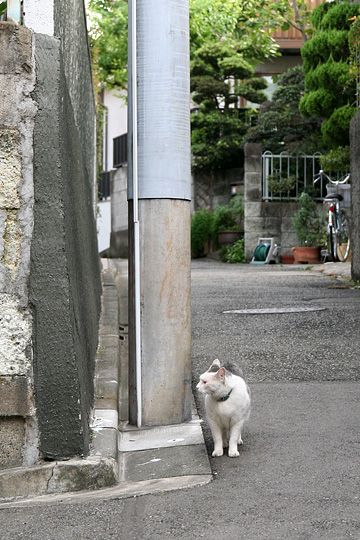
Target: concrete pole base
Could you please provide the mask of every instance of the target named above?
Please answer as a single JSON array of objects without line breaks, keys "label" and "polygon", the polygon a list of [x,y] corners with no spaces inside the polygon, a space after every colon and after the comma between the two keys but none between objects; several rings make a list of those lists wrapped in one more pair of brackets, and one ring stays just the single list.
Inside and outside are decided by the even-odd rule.
[{"label": "concrete pole base", "polygon": [[[143,425],[149,426],[173,424],[188,421],[191,417],[191,357],[190,282],[190,201],[171,199],[145,199],[139,201],[140,234],[141,300],[142,395],[142,411]],[[134,352],[134,311],[132,290],[134,277],[134,267],[131,255],[129,261],[129,301],[130,319],[129,330],[130,384],[129,388],[130,408],[130,422],[136,424],[136,378]],[[129,222],[130,244],[132,244],[132,200],[129,205],[130,224]],[[130,255],[134,251],[130,246]]]}]

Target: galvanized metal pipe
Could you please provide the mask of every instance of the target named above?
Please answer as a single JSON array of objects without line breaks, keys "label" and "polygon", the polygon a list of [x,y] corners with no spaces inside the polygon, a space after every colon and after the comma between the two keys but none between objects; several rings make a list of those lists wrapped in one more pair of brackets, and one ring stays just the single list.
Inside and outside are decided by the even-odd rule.
[{"label": "galvanized metal pipe", "polygon": [[129,108],[131,123],[131,133],[132,137],[131,144],[131,182],[133,205],[134,265],[134,313],[135,353],[136,387],[137,413],[137,426],[141,428],[142,422],[142,369],[141,346],[141,281],[140,258],[139,208],[138,201],[139,197],[138,192],[138,111],[137,102],[137,4],[136,0],[130,0],[129,5],[129,57],[131,68],[131,91],[129,97]]}]

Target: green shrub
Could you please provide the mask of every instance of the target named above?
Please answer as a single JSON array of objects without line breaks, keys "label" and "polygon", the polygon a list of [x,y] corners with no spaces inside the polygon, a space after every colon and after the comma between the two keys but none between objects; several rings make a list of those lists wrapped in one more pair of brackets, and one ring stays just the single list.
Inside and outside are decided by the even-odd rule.
[{"label": "green shrub", "polygon": [[192,255],[194,258],[203,256],[210,250],[218,247],[217,242],[218,233],[224,231],[239,231],[241,222],[244,215],[243,197],[239,194],[232,198],[227,205],[219,206],[212,211],[205,209],[201,209],[193,213],[191,220],[191,247]]},{"label": "green shrub", "polygon": [[330,174],[333,173],[347,173],[350,169],[350,147],[348,146],[343,147],[339,146],[339,147],[331,150],[327,153],[321,156],[320,159],[321,168],[326,172]]},{"label": "green shrub", "polygon": [[244,207],[242,195],[238,194],[231,199],[227,205],[219,206],[214,210],[213,233],[215,237],[219,232],[224,231],[239,230],[240,223],[244,215]]},{"label": "green shrub", "polygon": [[324,15],[320,23],[320,29],[349,29],[352,23],[352,17],[359,15],[359,7],[358,5],[346,2],[342,2],[337,4],[333,4],[332,8],[327,11]]},{"label": "green shrub", "polygon": [[324,143],[330,148],[347,145],[349,144],[349,125],[352,118],[356,111],[356,108],[350,105],[344,105],[334,111],[330,118],[324,121],[321,127],[322,134]]},{"label": "green shrub", "polygon": [[[307,90],[315,90],[319,88],[331,89],[331,93],[340,93],[344,94],[344,90],[349,86],[351,86],[351,82],[349,79],[349,65],[345,62],[334,62],[331,57],[327,62],[319,65],[313,70],[306,75],[305,80]],[[352,87],[351,95],[354,95],[354,90]],[[345,94],[343,99],[346,99]]]},{"label": "green shrub", "polygon": [[311,22],[315,29],[319,29],[321,25],[321,22],[323,18],[326,14],[333,6],[333,4],[329,2],[325,2],[313,10],[311,17]]},{"label": "green shrub", "polygon": [[306,116],[318,116],[327,117],[333,111],[336,98],[332,92],[328,90],[323,88],[319,88],[319,89],[309,92],[302,97],[300,101],[300,112]]},{"label": "green shrub", "polygon": [[213,213],[210,211],[205,209],[201,209],[193,213],[191,220],[191,251],[193,257],[200,257],[205,255],[208,248],[211,242],[213,231]]},{"label": "green shrub", "polygon": [[240,239],[234,243],[228,246],[224,246],[220,251],[220,257],[223,262],[234,263],[244,263],[245,259],[244,240]]},{"label": "green shrub", "polygon": [[280,177],[279,173],[268,177],[268,186],[270,191],[273,195],[284,194],[292,191],[295,186],[296,182],[296,177],[292,176]]},{"label": "green shrub", "polygon": [[311,69],[315,69],[318,65],[326,61],[330,56],[335,61],[339,61],[347,57],[349,53],[348,36],[348,32],[345,30],[333,30],[321,31],[317,33],[309,40],[305,42],[302,48],[301,53],[304,63],[304,68],[307,73]]},{"label": "green shrub", "polygon": [[301,245],[316,247],[323,245],[324,239],[324,219],[316,203],[308,193],[304,192],[300,195],[299,202],[299,208],[293,219],[293,224],[296,234]]},{"label": "green shrub", "polygon": [[237,230],[238,226],[236,221],[232,210],[227,206],[218,206],[214,211],[213,231],[216,236],[220,231],[225,231]]},{"label": "green shrub", "polygon": [[243,198],[241,194],[237,194],[231,198],[228,204],[228,205],[233,212],[234,214],[235,219],[238,223],[244,216],[244,205]]},{"label": "green shrub", "polygon": [[326,1],[313,11],[312,20],[315,31],[311,38],[305,43],[302,52],[304,61],[305,83],[305,94],[301,100],[300,107],[301,113],[311,117],[319,117],[323,119],[321,130],[322,136],[322,143],[327,150],[349,144],[349,123],[353,114],[353,105],[356,94],[356,77],[358,70],[358,59],[354,58],[353,47],[350,53],[349,38],[351,44],[357,41],[354,20],[360,15],[360,5],[349,0]]}]

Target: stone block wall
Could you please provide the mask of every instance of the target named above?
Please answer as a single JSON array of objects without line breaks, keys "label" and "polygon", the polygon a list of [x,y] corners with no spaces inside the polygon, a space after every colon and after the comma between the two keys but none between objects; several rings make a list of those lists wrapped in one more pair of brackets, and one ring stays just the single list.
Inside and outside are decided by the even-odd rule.
[{"label": "stone block wall", "polygon": [[281,246],[281,253],[287,253],[298,243],[297,238],[292,226],[292,219],[298,208],[297,202],[281,201],[262,201],[262,163],[261,159],[262,151],[261,145],[257,144],[248,144],[245,146],[244,203],[245,214],[244,223],[245,253],[247,261],[251,259],[254,250],[260,237],[274,237],[276,243]]},{"label": "stone block wall", "polygon": [[94,164],[95,108],[83,2],[56,2],[55,19],[55,35],[39,34],[10,22],[0,22],[0,313],[0,468],[34,464],[43,458],[56,459],[86,455],[89,450],[91,417],[94,398],[94,370],[97,345],[101,289],[95,218],[94,191],[95,168]]},{"label": "stone block wall", "polygon": [[[30,272],[30,254],[33,224],[33,177],[32,172],[34,119],[37,107],[31,96],[35,83],[32,35],[30,31],[9,22],[0,22],[0,167],[0,371],[0,468],[35,463],[38,457],[36,440],[37,434],[33,397],[32,316],[28,292],[28,283]],[[36,443],[30,447],[25,444],[26,439]]]}]

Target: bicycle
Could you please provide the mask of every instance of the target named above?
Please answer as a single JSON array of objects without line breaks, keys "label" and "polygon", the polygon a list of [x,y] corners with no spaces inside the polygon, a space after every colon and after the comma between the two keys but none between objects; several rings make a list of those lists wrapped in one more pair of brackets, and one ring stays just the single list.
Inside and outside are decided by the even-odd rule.
[{"label": "bicycle", "polygon": [[[350,173],[340,180],[334,181],[330,177],[321,170],[314,178],[314,184],[320,180],[321,182],[325,179],[329,182],[326,186],[328,192],[324,199],[323,203],[327,206],[328,211],[327,222],[327,238],[328,252],[334,262],[338,261],[345,262],[350,254],[350,232],[349,223],[344,208],[344,202],[349,205],[349,198],[346,196],[351,194],[341,186],[346,185],[350,177]],[[337,186],[334,192],[332,186]]]}]

